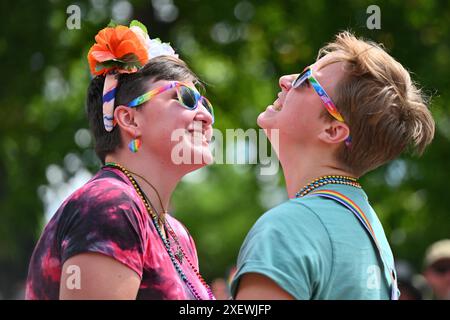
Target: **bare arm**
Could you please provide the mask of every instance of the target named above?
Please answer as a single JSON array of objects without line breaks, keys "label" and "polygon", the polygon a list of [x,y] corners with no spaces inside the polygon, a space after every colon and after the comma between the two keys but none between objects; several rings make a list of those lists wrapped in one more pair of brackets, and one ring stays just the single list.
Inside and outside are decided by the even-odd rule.
[{"label": "bare arm", "polygon": [[65,262],[62,270],[60,286],[60,294],[59,298],[62,300],[77,300],[81,299],[86,300],[94,299],[105,300],[127,300],[136,299],[141,280],[137,273],[123,264],[108,256],[97,253],[83,253],[72,257]]},{"label": "bare arm", "polygon": [[280,287],[271,279],[263,275],[255,273],[249,273],[243,275],[239,281],[239,285],[236,296],[236,300],[293,300],[294,298],[288,293]]}]

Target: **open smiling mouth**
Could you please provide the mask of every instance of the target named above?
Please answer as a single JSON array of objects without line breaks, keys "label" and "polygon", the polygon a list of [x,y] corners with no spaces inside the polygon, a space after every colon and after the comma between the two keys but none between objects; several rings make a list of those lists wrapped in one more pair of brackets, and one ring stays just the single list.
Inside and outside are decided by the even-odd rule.
[{"label": "open smiling mouth", "polygon": [[187,129],[186,132],[192,137],[193,141],[196,141],[208,144],[210,144],[211,140],[211,138],[207,131],[205,130],[201,130]]},{"label": "open smiling mouth", "polygon": [[280,103],[280,99],[276,99],[272,105],[274,110],[277,111],[281,111],[282,107],[283,107],[281,101]]},{"label": "open smiling mouth", "polygon": [[276,99],[271,106],[271,110],[272,109],[277,112],[282,110],[283,106],[282,97],[281,98],[282,93],[280,92],[279,92]]}]

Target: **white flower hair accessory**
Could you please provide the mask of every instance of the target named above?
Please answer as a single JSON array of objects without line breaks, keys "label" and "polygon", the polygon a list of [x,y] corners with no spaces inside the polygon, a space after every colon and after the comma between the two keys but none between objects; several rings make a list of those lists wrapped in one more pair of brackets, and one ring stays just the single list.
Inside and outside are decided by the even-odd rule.
[{"label": "white flower hair accessory", "polygon": [[130,25],[130,30],[134,32],[138,37],[144,45],[147,50],[149,60],[158,56],[165,55],[174,56],[178,58],[178,54],[176,54],[174,50],[170,45],[170,43],[163,43],[159,38],[151,39],[148,34],[146,27],[142,24],[136,20],[133,20]]}]

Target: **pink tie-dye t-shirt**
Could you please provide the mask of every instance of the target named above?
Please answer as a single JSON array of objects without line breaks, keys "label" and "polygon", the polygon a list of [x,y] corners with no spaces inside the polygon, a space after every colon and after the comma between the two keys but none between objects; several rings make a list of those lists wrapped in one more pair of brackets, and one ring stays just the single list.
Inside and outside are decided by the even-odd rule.
[{"label": "pink tie-dye t-shirt", "polygon": [[[26,299],[59,299],[59,292],[62,267],[65,261],[78,254],[90,252],[103,254],[113,258],[135,271],[142,278],[136,299],[195,299],[179,276],[149,215],[142,201],[125,175],[118,169],[104,167],[91,180],[66,199],[45,228],[35,248],[30,263],[26,291]],[[167,218],[189,260],[198,268],[198,260],[194,241],[182,224],[168,214]],[[185,259],[181,263],[182,269],[203,299],[209,298],[206,290]],[[174,253],[177,245],[171,241]]]}]

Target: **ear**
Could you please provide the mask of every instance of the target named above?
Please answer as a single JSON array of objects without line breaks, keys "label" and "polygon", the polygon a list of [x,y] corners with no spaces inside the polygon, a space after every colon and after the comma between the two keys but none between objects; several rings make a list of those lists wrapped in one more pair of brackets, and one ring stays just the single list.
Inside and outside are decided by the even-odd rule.
[{"label": "ear", "polygon": [[337,144],[345,141],[349,137],[350,133],[348,125],[344,123],[340,122],[336,120],[333,120],[325,125],[323,130],[319,133],[318,138],[322,141],[329,144]]},{"label": "ear", "polygon": [[133,137],[137,137],[141,135],[139,127],[135,120],[136,110],[122,105],[115,107],[114,114],[114,119],[117,124],[115,124],[121,127],[121,131]]}]

